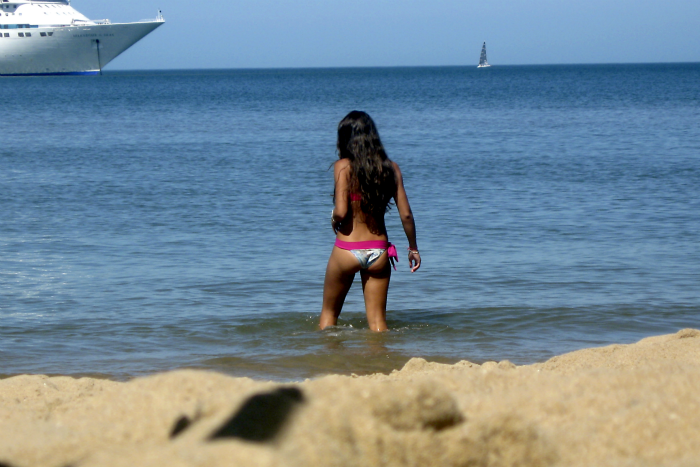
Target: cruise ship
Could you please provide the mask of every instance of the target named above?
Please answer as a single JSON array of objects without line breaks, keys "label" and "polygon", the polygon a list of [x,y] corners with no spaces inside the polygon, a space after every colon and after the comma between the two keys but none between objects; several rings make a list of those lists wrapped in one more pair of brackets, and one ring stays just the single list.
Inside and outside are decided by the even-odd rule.
[{"label": "cruise ship", "polygon": [[164,20],[160,11],[155,19],[129,23],[112,23],[108,20],[90,20],[70,6],[70,0],[0,0],[0,76],[63,75],[93,75],[101,73],[102,69],[117,56],[162,24]]}]

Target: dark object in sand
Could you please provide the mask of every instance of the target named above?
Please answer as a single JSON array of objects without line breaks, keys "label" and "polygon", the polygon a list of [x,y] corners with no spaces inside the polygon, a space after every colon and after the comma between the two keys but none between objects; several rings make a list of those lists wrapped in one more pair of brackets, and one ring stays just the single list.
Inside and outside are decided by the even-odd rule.
[{"label": "dark object in sand", "polygon": [[170,433],[170,439],[174,438],[187,429],[193,423],[185,414],[178,419]]},{"label": "dark object in sand", "polygon": [[293,387],[283,387],[271,392],[254,395],[244,402],[240,409],[220,428],[210,436],[210,440],[226,438],[239,438],[247,441],[260,442],[270,441],[277,436],[289,418],[295,408],[304,401],[304,397],[300,389]]}]

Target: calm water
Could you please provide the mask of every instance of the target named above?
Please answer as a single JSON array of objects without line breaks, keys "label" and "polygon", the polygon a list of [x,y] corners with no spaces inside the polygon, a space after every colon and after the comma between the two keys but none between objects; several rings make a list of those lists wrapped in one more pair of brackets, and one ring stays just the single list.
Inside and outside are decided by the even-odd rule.
[{"label": "calm water", "polygon": [[[413,355],[440,362],[502,360],[528,364],[583,347],[633,342],[643,337],[700,325],[700,64],[660,65],[370,69],[135,72],[108,72],[100,78],[3,78],[0,144],[0,374],[37,373],[103,376],[120,379],[175,368],[205,368],[242,376],[290,381],[331,372],[362,374],[399,368]],[[376,335],[367,331],[359,281],[352,289],[337,329],[316,331],[325,265],[334,240],[329,224],[336,123],[351,109],[365,109],[375,118],[389,155],[402,166],[417,223],[424,268],[410,275],[404,253],[388,297],[390,334]],[[387,218],[391,236],[403,252],[406,243],[395,209]]]}]

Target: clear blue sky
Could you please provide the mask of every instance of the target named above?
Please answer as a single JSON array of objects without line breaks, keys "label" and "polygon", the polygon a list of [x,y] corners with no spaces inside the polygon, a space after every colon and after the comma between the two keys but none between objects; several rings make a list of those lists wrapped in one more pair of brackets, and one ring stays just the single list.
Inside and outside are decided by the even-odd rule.
[{"label": "clear blue sky", "polygon": [[110,64],[108,69],[230,68],[473,65],[477,63],[482,41],[487,41],[490,63],[495,64],[625,63],[646,62],[700,62],[700,0],[437,0],[153,0],[73,0],[72,5],[91,19],[108,18],[114,22],[125,22],[154,17],[160,7],[167,22]]}]

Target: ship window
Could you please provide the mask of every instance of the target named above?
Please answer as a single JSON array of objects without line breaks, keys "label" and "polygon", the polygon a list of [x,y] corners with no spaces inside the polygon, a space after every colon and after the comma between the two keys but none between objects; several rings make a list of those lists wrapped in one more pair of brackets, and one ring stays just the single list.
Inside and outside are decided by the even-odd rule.
[{"label": "ship window", "polygon": [[48,32],[48,35],[51,36],[53,35],[53,32]]},{"label": "ship window", "polygon": [[26,37],[31,37],[31,33],[28,32],[26,33],[25,34]]},{"label": "ship window", "polygon": [[4,33],[4,37],[10,37],[9,33]]},{"label": "ship window", "polygon": [[18,33],[19,38],[20,37],[24,37],[24,33]]},{"label": "ship window", "polygon": [[48,35],[44,32],[40,32],[40,36],[45,37]]}]

